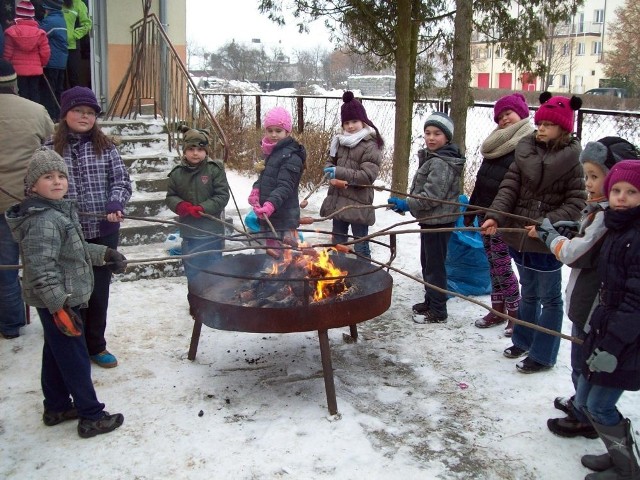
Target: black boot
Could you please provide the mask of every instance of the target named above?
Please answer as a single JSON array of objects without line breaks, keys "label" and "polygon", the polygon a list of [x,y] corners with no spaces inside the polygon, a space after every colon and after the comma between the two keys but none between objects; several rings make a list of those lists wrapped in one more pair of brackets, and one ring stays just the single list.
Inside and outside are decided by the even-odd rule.
[{"label": "black boot", "polygon": [[[623,418],[617,425],[611,426],[606,426],[595,422],[592,416],[588,414],[587,415],[604,443],[612,463],[612,468],[587,475],[584,480],[636,480],[640,479],[640,467],[635,452],[636,447],[634,441],[631,431],[631,424],[629,419]],[[593,460],[593,456],[585,456],[582,458],[583,463],[589,457],[589,461]]]}]

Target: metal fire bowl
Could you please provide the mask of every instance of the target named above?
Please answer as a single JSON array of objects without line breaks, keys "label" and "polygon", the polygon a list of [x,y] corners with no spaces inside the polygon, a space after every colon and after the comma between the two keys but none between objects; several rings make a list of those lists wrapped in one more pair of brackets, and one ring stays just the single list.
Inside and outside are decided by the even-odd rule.
[{"label": "metal fire bowl", "polygon": [[380,315],[388,309],[391,302],[392,278],[387,271],[377,269],[367,262],[338,255],[333,255],[332,260],[337,267],[348,272],[353,291],[344,296],[315,303],[292,307],[260,307],[246,306],[239,303],[236,292],[244,288],[250,280],[219,275],[215,272],[244,277],[265,275],[262,271],[272,258],[265,254],[224,256],[210,272],[202,272],[191,282],[189,296],[192,312],[196,320],[212,328],[230,331],[262,333],[287,333],[329,329],[353,325]]}]

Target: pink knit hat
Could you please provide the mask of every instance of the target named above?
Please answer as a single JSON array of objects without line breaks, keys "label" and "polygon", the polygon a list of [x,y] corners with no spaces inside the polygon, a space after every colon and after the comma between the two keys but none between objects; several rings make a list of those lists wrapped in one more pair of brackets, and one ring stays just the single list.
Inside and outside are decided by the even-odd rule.
[{"label": "pink knit hat", "polygon": [[498,124],[500,115],[507,110],[510,110],[514,112],[522,119],[529,118],[529,108],[525,97],[519,93],[513,93],[515,94],[508,95],[501,98],[495,103],[494,110],[494,121]]},{"label": "pink knit hat", "polygon": [[603,187],[606,195],[608,197],[613,186],[617,183],[623,181],[627,182],[634,186],[636,189],[640,190],[640,161],[631,159],[627,159],[619,162],[614,165],[605,179]]},{"label": "pink knit hat", "polygon": [[16,6],[16,16],[24,18],[35,18],[35,9],[33,5],[30,1],[25,0],[21,0]]},{"label": "pink knit hat", "polygon": [[564,130],[569,133],[573,132],[574,122],[574,111],[579,109],[582,105],[582,101],[579,97],[573,96],[571,98],[560,96],[552,97],[550,92],[543,92],[539,97],[541,104],[534,117],[534,121],[537,126],[543,121],[549,121],[559,126]]},{"label": "pink knit hat", "polygon": [[291,115],[285,108],[281,107],[274,107],[266,113],[263,122],[263,128],[274,127],[278,127],[282,128],[288,132],[292,132],[292,119]]}]

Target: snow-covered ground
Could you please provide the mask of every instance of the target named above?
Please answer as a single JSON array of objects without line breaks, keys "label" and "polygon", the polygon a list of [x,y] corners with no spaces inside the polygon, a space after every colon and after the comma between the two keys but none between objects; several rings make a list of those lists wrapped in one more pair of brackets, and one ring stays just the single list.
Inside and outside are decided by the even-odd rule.
[{"label": "snow-covered ground", "polygon": [[[486,312],[482,308],[457,298],[448,301],[449,320],[447,324],[417,325],[411,321],[411,305],[422,299],[423,286],[395,272],[392,305],[382,316],[359,324],[359,342],[345,342],[346,329],[329,330],[339,415],[328,415],[317,333],[254,334],[219,331],[203,326],[197,358],[192,362],[186,359],[193,322],[188,313],[185,278],[113,283],[107,336],[110,348],[121,364],[113,370],[92,368],[98,396],[110,412],[123,412],[126,423],[113,433],[85,440],[77,436],[75,421],[48,428],[41,423],[42,395],[39,380],[43,329],[33,309],[31,322],[14,341],[0,340],[0,478],[7,479],[265,479],[577,479],[589,472],[580,465],[581,454],[604,451],[600,440],[558,438],[547,430],[546,419],[562,415],[551,405],[555,396],[571,393],[568,341],[563,341],[556,367],[544,373],[523,376],[501,352],[511,343],[502,336],[502,326],[480,331],[472,323]],[[420,277],[418,233],[399,236],[398,256],[393,266]],[[230,183],[243,211],[252,179],[229,172]],[[639,393],[625,393],[618,407],[639,427]],[[407,218],[389,211],[378,210],[374,231]],[[326,189],[312,195],[307,212],[316,217]],[[387,194],[376,192],[375,204],[386,203]],[[374,258],[387,259],[382,250],[374,247]],[[570,334],[570,323],[565,318],[563,332]],[[488,295],[478,298],[487,304]]]}]

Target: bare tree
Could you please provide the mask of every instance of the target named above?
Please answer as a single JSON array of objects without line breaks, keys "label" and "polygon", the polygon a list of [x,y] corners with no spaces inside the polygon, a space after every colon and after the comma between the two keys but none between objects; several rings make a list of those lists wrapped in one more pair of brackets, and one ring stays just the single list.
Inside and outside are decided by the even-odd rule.
[{"label": "bare tree", "polygon": [[623,6],[616,10],[617,21],[608,24],[612,43],[604,54],[605,72],[612,80],[611,86],[625,87],[630,90],[630,94],[638,93],[640,86],[640,43],[640,4],[634,0],[627,0]]}]

